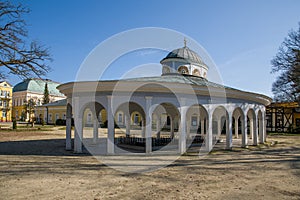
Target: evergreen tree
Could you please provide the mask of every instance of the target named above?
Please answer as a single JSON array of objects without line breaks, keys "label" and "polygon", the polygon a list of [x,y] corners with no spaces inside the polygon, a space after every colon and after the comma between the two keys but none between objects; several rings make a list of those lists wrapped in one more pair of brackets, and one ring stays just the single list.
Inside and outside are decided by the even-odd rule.
[{"label": "evergreen tree", "polygon": [[48,84],[46,82],[44,90],[43,103],[44,104],[46,104],[50,102],[49,92],[48,88]]}]

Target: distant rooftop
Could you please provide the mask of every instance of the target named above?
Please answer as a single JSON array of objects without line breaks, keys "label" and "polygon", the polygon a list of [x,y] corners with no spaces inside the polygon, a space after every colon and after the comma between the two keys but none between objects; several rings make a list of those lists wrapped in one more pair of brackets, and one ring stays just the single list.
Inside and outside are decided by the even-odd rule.
[{"label": "distant rooftop", "polygon": [[65,96],[56,89],[56,87],[61,84],[47,79],[27,79],[15,85],[13,89],[13,92],[27,91],[30,92],[43,94],[44,92],[46,82],[48,85],[49,94],[55,96],[63,96],[61,97]]}]

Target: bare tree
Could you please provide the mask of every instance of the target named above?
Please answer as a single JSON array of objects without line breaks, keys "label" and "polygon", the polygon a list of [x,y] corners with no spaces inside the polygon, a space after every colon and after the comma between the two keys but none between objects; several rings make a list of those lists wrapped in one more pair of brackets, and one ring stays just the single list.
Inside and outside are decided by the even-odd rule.
[{"label": "bare tree", "polygon": [[296,31],[293,30],[289,32],[288,37],[286,37],[284,41],[281,45],[278,52],[271,62],[272,66],[272,72],[281,72],[280,76],[276,80],[273,84],[272,89],[274,96],[275,101],[300,101],[300,63],[300,22],[299,27]]},{"label": "bare tree", "polygon": [[22,17],[25,14],[29,12],[29,10],[25,8],[20,4],[18,5],[14,5],[8,1],[4,2],[0,1],[0,66],[2,69],[0,72],[0,78],[4,78],[7,77],[7,73],[19,76],[21,78],[29,78],[35,76],[40,77],[46,75],[47,72],[49,72],[50,68],[46,63],[51,60],[48,48],[34,41],[28,43],[26,24]]}]

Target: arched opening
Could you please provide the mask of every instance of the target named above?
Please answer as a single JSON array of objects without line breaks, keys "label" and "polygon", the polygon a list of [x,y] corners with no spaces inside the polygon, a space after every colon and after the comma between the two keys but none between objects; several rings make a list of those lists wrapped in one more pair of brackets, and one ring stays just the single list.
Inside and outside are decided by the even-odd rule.
[{"label": "arched opening", "polygon": [[171,73],[171,68],[168,66],[164,65],[162,70],[163,74]]},{"label": "arched opening", "polygon": [[152,147],[153,151],[158,150],[177,149],[178,147],[178,133],[180,114],[177,108],[173,104],[169,103],[163,103],[156,105],[156,106],[152,114],[152,130],[154,130],[154,134],[156,137],[152,139]]},{"label": "arched opening", "polygon": [[252,140],[249,140],[249,144],[253,143],[251,144],[253,145],[257,145],[257,138],[258,140],[257,133],[257,127],[255,111],[252,108],[248,110],[247,115],[248,118],[247,123],[247,131],[248,129],[247,134],[248,138]]},{"label": "arched opening", "polygon": [[187,67],[185,66],[181,66],[178,68],[178,72],[182,74],[189,74],[189,71]]},{"label": "arched opening", "polygon": [[187,122],[187,147],[191,149],[195,147],[201,147],[205,139],[207,131],[208,113],[206,109],[201,105],[200,104],[196,104],[192,106],[187,110],[186,118]]},{"label": "arched opening", "polygon": [[239,108],[235,108],[233,112],[233,125],[232,123],[234,137],[233,142],[233,146],[241,146],[242,140],[242,136],[241,136],[244,130],[244,115],[242,109],[238,107]]},{"label": "arched opening", "polygon": [[[229,114],[225,107],[221,106],[218,106],[214,111],[212,117],[212,140],[213,144],[221,144],[216,146],[218,147],[222,148],[231,149],[232,147],[232,118]],[[224,145],[225,143],[225,147]]]},{"label": "arched opening", "polygon": [[115,138],[116,147],[115,152],[121,153],[130,152],[142,153],[145,152],[145,113],[142,107],[138,104],[134,102],[130,101],[122,104],[117,108],[114,115],[115,129],[115,134],[114,138]]},{"label": "arched opening", "polygon": [[194,69],[193,71],[193,75],[196,76],[200,76],[200,71],[198,69]]},{"label": "arched opening", "polygon": [[257,127],[258,133],[259,143],[262,144],[264,143],[264,139],[263,126],[263,116],[261,110],[259,110],[257,115],[258,129]]},{"label": "arched opening", "polygon": [[[97,102],[92,102],[85,104],[80,111],[80,117],[75,121],[75,125],[77,134],[81,134],[81,140],[84,145],[84,146],[89,152],[93,152],[93,154],[105,154],[106,152],[107,129],[106,129],[105,125],[100,123],[100,122],[105,121],[103,122],[107,121],[106,116],[107,115],[102,114],[102,115],[99,113],[106,113],[104,106]],[[77,150],[80,150],[81,147],[76,147]],[[78,141],[77,140],[77,145],[80,145]],[[81,123],[77,125],[76,124],[76,123]],[[101,119],[99,118],[101,115]]]}]

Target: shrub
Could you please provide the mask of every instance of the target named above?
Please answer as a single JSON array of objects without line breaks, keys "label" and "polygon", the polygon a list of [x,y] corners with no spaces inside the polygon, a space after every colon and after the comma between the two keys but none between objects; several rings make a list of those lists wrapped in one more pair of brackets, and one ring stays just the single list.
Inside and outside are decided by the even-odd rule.
[{"label": "shrub", "polygon": [[13,118],[13,130],[16,130],[17,128],[17,122],[15,118]]}]

